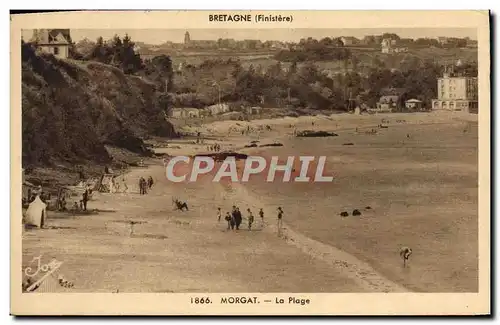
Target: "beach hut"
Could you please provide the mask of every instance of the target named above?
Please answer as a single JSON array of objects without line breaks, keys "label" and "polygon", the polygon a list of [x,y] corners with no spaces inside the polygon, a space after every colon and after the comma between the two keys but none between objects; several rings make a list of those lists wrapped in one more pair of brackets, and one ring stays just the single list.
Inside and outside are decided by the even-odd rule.
[{"label": "beach hut", "polygon": [[47,205],[41,200],[39,195],[37,195],[34,201],[30,203],[25,215],[25,224],[38,227],[38,228],[42,228],[45,222],[47,215]]},{"label": "beach hut", "polygon": [[410,99],[405,102],[405,105],[406,109],[414,111],[418,111],[422,109],[423,107],[423,102],[419,100],[415,99]]},{"label": "beach hut", "polygon": [[111,193],[115,193],[115,186],[114,175],[112,174],[103,174],[99,180],[95,185],[93,189],[93,190],[101,192]]}]

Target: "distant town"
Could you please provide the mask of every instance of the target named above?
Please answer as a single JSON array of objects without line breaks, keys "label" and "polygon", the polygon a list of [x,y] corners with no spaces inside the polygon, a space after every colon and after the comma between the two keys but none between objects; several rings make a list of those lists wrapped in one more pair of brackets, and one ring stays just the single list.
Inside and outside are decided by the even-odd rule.
[{"label": "distant town", "polygon": [[[190,32],[186,30],[183,43],[167,42],[161,45],[149,45],[133,41],[126,35],[122,40],[117,34],[113,40],[81,41],[76,44],[76,52],[85,52],[84,44],[90,44],[85,55],[78,54],[80,59],[113,63],[117,55],[106,58],[112,47],[132,46],[136,63],[127,65],[133,70],[123,72],[135,74],[133,66],[137,65],[137,73],[142,74],[142,66],[155,58],[168,57],[172,66],[169,79],[158,81],[167,93],[174,91],[173,102],[174,108],[168,110],[167,117],[201,117],[227,113],[231,110],[228,104],[241,101],[246,102],[248,115],[261,110],[256,106],[292,107],[320,107],[333,105],[348,110],[358,109],[369,111],[378,111],[465,110],[475,113],[478,108],[477,60],[465,60],[459,55],[439,64],[440,55],[433,52],[424,60],[418,54],[427,50],[453,54],[458,50],[476,50],[478,41],[467,38],[444,37],[430,38],[402,38],[395,34],[370,35],[360,39],[349,36],[319,39],[305,38],[297,42],[223,39],[213,40],[200,40],[192,37]],[[243,92],[249,94],[244,98],[236,98],[228,83],[238,83],[237,79],[229,82],[223,72],[218,78],[214,73],[237,67],[240,59],[251,64],[246,66],[253,73],[268,79],[298,73],[299,64],[314,63],[315,76],[309,76],[315,83],[307,82],[303,86],[291,85],[271,94],[268,88],[260,89],[256,86]],[[73,45],[69,29],[44,30],[34,30],[32,41],[39,49],[60,58],[70,58]],[[351,82],[354,77],[372,79],[379,73],[378,84],[385,68],[392,75],[384,85],[375,85],[362,82],[357,86]],[[189,61],[189,53],[197,54],[204,60],[198,68]],[[424,76],[417,70],[426,64],[430,75]],[[316,104],[311,104],[311,95],[305,95],[305,89],[314,93]],[[226,64],[218,58],[225,53],[229,55]],[[265,54],[260,57],[262,63],[257,65],[260,51]],[[398,63],[397,67],[390,67],[389,62]],[[330,68],[320,68],[321,64],[329,64]],[[416,78],[408,84],[408,78]],[[202,58],[208,50],[209,56]],[[214,87],[219,90],[213,95]],[[368,60],[361,58],[368,55]],[[437,69],[442,70],[437,76]]]},{"label": "distant town", "polygon": [[[381,53],[392,53],[407,52],[409,48],[435,47],[440,48],[477,48],[477,40],[473,40],[467,37],[463,38],[449,37],[425,38],[401,38],[397,35],[388,33],[381,35],[368,35],[361,39],[350,36],[334,37],[330,38],[328,37],[315,41],[323,45],[329,46],[346,47],[365,47],[375,49],[380,49]],[[160,45],[146,45],[148,44],[137,45],[136,50],[143,55],[152,55],[156,52],[166,49],[215,50],[235,50],[239,51],[252,50],[298,50],[305,44],[312,41],[313,37],[301,39],[299,42],[285,42],[276,40],[272,41],[264,41],[252,39],[238,40],[230,38],[220,38],[217,40],[201,40],[192,37],[189,31],[186,30],[183,43],[177,43],[169,41]]]}]

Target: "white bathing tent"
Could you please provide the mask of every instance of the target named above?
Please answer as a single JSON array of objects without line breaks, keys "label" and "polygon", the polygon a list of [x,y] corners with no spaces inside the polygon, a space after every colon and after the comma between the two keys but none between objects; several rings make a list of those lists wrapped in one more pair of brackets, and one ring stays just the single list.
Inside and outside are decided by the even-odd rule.
[{"label": "white bathing tent", "polygon": [[42,227],[46,220],[47,214],[47,205],[41,200],[39,195],[37,195],[34,201],[30,203],[28,208],[25,214],[25,223],[40,228]]}]

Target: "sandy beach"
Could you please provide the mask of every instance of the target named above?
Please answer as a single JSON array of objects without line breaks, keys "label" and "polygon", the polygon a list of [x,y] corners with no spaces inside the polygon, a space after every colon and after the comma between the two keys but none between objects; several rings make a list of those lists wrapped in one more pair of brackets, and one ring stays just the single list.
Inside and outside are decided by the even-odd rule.
[{"label": "sandy beach", "polygon": [[[97,193],[88,207],[101,211],[96,215],[72,216],[49,212],[48,229],[26,231],[23,235],[23,266],[27,266],[34,256],[43,255],[44,260],[55,258],[64,263],[60,270],[66,278],[73,279],[77,292],[404,292],[474,292],[478,290],[477,241],[477,115],[422,113],[418,114],[356,115],[351,114],[249,121],[221,121],[195,128],[186,127],[185,131],[210,135],[211,139],[199,145],[181,141],[169,141],[169,147],[156,150],[174,156],[206,152],[207,144],[220,143],[223,149],[267,157],[295,155],[327,156],[326,172],[335,175],[332,184],[266,182],[260,175],[243,184],[233,184],[228,187],[205,178],[193,183],[172,183],[166,179],[161,159],[151,159],[145,168],[135,168],[124,176],[129,188],[129,193]],[[238,205],[244,214],[250,207],[256,216],[255,228],[249,232],[245,226],[239,231],[227,231],[225,220],[217,221],[216,208],[229,211],[232,205]],[[320,138],[294,138],[293,128],[334,131],[339,136]],[[155,185],[147,195],[139,196],[138,179],[142,176],[155,178]],[[276,235],[276,209],[279,205],[285,209],[285,229],[283,238]],[[414,252],[408,268],[403,268],[398,252],[402,245],[411,246]],[[187,201],[190,211],[173,211],[172,197]],[[261,144],[279,142],[283,147],[245,148],[253,140]],[[341,218],[339,213],[359,209],[363,215]],[[266,214],[264,228],[260,223],[257,212],[262,207]],[[130,221],[142,222],[134,226],[134,232],[130,234]],[[376,128],[383,118],[387,128]],[[254,130],[247,135],[240,132],[249,128]],[[378,134],[366,134],[374,128]]]}]

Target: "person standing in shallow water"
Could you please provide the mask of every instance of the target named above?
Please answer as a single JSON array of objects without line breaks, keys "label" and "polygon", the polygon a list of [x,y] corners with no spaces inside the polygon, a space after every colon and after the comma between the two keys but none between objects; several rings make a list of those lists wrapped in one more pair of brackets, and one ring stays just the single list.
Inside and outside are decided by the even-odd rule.
[{"label": "person standing in shallow water", "polygon": [[278,235],[281,235],[282,229],[282,221],[284,212],[283,211],[281,207],[278,207],[278,212],[277,216],[278,220],[277,227],[278,225]]}]

